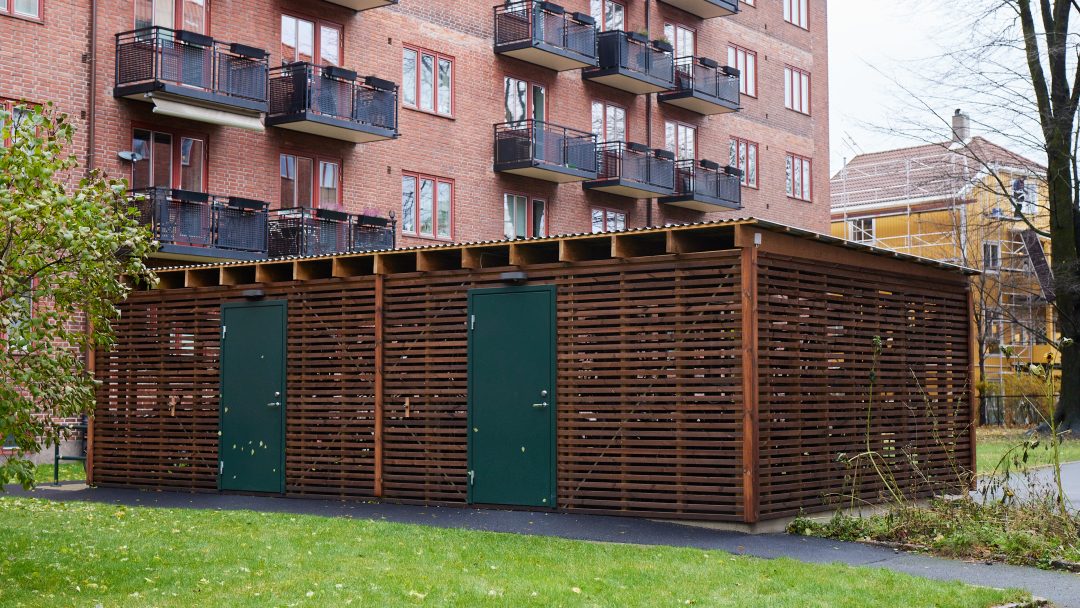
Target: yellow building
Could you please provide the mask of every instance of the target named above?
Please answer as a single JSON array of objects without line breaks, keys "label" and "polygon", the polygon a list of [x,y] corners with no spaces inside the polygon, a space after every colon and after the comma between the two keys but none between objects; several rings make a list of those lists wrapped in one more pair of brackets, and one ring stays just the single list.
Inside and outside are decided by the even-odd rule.
[{"label": "yellow building", "polygon": [[[958,110],[953,121],[953,141],[859,155],[850,160],[831,180],[832,235],[850,240],[980,269],[983,274],[973,279],[983,379],[992,383],[1013,372],[1013,365],[1043,361],[1055,336],[1053,325],[1053,286],[1047,261],[1048,241],[1031,228],[1047,233],[1049,222],[1043,166],[980,137],[970,137],[970,119]],[[1003,356],[1003,349],[1011,351],[1011,357]]]}]

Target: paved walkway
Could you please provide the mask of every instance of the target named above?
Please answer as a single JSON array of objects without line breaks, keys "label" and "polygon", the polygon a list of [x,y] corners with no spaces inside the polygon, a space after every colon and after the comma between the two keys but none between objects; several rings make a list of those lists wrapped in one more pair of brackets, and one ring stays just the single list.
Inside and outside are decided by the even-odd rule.
[{"label": "paved walkway", "polygon": [[560,537],[569,539],[650,545],[666,545],[721,550],[738,554],[767,558],[787,557],[813,563],[839,563],[883,568],[938,580],[957,580],[977,585],[1026,589],[1038,596],[1048,598],[1058,606],[1080,608],[1080,575],[1004,565],[961,562],[905,553],[868,545],[781,534],[751,535],[634,518],[528,512],[426,507],[388,504],[208,494],[194,494],[86,487],[82,484],[68,484],[58,487],[46,485],[29,494],[14,485],[7,488],[10,494],[62,501],[84,501],[135,506],[222,510],[248,510],[334,517],[346,517],[453,528]]}]

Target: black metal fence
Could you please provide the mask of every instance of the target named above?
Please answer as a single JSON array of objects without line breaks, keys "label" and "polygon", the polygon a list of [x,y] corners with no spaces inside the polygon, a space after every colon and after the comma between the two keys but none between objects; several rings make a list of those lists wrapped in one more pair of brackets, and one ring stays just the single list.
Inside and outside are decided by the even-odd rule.
[{"label": "black metal fence", "polygon": [[668,83],[674,83],[674,59],[670,53],[660,49],[640,37],[636,33],[619,30],[610,30],[597,35],[599,69],[618,68],[637,72]]},{"label": "black metal fence", "polygon": [[372,77],[366,77],[358,81],[356,73],[342,68],[317,66],[301,61],[270,70],[270,92],[269,117],[300,115],[309,111],[343,120],[390,130],[397,132],[398,122],[397,105],[398,88],[396,84]]},{"label": "black metal fence", "polygon": [[740,74],[738,69],[719,65],[716,61],[703,57],[686,56],[674,60],[675,90],[693,90],[707,96],[719,99],[738,106],[740,102]]},{"label": "black metal fence", "polygon": [[305,208],[275,209],[269,222],[269,257],[322,255],[393,248],[395,236],[395,221],[364,215],[359,216],[332,210]]},{"label": "black metal fence", "polygon": [[593,172],[597,171],[596,138],[594,134],[544,122],[531,120],[504,123],[495,125],[495,163],[516,163],[530,161],[565,167],[582,171]]},{"label": "black metal fence", "polygon": [[721,167],[716,163],[705,160],[697,161],[690,159],[676,161],[675,176],[675,195],[689,195],[696,194],[722,200],[731,204],[736,208],[741,208],[741,173],[738,169],[730,167]]},{"label": "black metal fence", "polygon": [[149,188],[130,192],[132,200],[139,211],[141,223],[151,227],[155,238],[164,245],[177,245],[265,254],[267,250],[267,203],[234,197],[217,197],[207,194],[167,188]]},{"label": "black metal fence", "polygon": [[201,34],[155,26],[122,33],[116,35],[116,52],[115,81],[117,87],[153,82],[159,82],[183,85],[226,96],[265,103],[267,95],[268,54],[262,50],[244,45],[222,43]]},{"label": "black metal fence", "polygon": [[675,164],[673,155],[660,150],[652,150],[643,145],[627,142],[607,142],[597,145],[598,179],[606,179],[619,178],[668,189],[675,189]]},{"label": "black metal fence", "polygon": [[572,51],[590,58],[596,58],[596,29],[588,16],[575,13],[568,15],[562,7],[553,3],[533,0],[524,0],[495,6],[495,39],[496,51],[500,47],[528,41],[542,42],[552,46]]}]

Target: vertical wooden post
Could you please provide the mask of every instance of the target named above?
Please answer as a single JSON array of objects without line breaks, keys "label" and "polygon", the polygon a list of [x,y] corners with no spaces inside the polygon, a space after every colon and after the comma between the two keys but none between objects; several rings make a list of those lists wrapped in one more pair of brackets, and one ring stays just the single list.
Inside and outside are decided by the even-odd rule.
[{"label": "vertical wooden post", "polygon": [[968,303],[969,329],[968,341],[969,345],[969,373],[968,392],[970,401],[969,454],[970,469],[973,473],[972,478],[972,489],[976,489],[977,485],[975,475],[977,459],[977,429],[979,418],[978,362],[979,354],[979,347],[977,338],[978,332],[975,313],[976,295],[969,277],[966,288]]},{"label": "vertical wooden post", "polygon": [[[94,419],[99,388],[95,392],[95,404],[94,409],[89,412],[87,416],[86,443],[86,459],[85,463],[86,479],[87,485],[93,485]],[[92,346],[88,346],[86,354],[86,368],[91,377],[96,377],[96,349]],[[93,331],[93,324],[87,319],[87,334],[92,337]]]},{"label": "vertical wooden post", "polygon": [[384,399],[384,381],[383,374],[384,352],[384,289],[385,275],[379,274],[375,276],[375,322],[374,389],[374,486],[373,493],[375,497],[383,497],[383,421]]},{"label": "vertical wooden post", "polygon": [[759,441],[758,342],[758,250],[751,237],[750,243],[743,243],[741,250],[741,288],[743,401],[743,465],[744,521],[749,524],[757,523],[759,516],[760,507],[759,492]]}]

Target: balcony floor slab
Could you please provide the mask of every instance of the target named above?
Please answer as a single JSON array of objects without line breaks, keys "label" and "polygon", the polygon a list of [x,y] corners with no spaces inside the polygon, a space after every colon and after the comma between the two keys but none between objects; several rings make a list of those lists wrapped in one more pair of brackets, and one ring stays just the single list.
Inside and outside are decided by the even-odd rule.
[{"label": "balcony floor slab", "polygon": [[367,143],[395,139],[399,134],[393,130],[382,128],[371,125],[344,120],[307,111],[299,113],[281,116],[267,117],[266,125],[356,143]]}]

